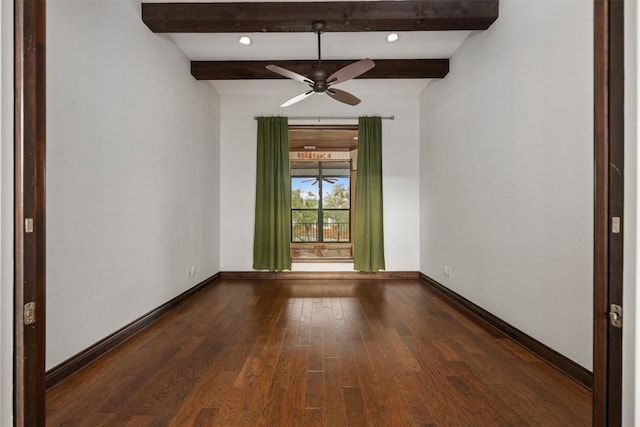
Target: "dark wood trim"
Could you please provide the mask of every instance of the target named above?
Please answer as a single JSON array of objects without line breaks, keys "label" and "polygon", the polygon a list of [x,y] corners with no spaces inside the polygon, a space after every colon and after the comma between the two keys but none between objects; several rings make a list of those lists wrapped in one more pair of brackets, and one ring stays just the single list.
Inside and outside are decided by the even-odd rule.
[{"label": "dark wood trim", "polygon": [[587,389],[591,390],[593,386],[593,375],[590,371],[549,347],[477,305],[424,274],[420,273],[420,279],[427,285],[439,293],[456,308],[468,313],[470,318],[484,325],[488,325],[539,357],[562,373]]},{"label": "dark wood trim", "polygon": [[234,32],[312,32],[312,22],[320,21],[326,23],[326,31],[335,32],[384,31],[485,30],[498,18],[498,0],[404,0],[400,1],[267,2],[219,3],[142,3],[142,20],[153,32],[166,33],[172,32],[195,33],[212,32],[217,33]]},{"label": "dark wood trim", "polygon": [[[610,218],[619,217],[621,230],[624,230],[624,1],[617,0],[610,3],[609,12],[609,77],[608,100],[609,156],[608,162],[609,184],[608,210]],[[607,426],[622,426],[622,391],[623,329],[609,325],[608,338],[607,391]],[[608,255],[608,303],[623,306],[623,231],[619,233],[609,232]]]},{"label": "dark wood trim", "polygon": [[622,329],[611,326],[608,317],[611,303],[622,305],[623,277],[623,233],[612,233],[609,225],[612,217],[620,217],[623,231],[624,173],[624,2],[620,0],[595,0],[594,5],[594,241],[594,338],[593,351],[594,357],[593,426],[622,426]]},{"label": "dark wood trim", "polygon": [[169,301],[144,315],[72,357],[52,368],[46,372],[46,389],[48,391],[80,371],[106,354],[130,338],[160,319],[176,307],[203,289],[221,278],[221,274],[217,273]]},{"label": "dark wood trim", "polygon": [[324,131],[327,130],[348,130],[357,131],[359,126],[356,124],[343,124],[345,125],[337,124],[288,124],[289,131],[314,130]]},{"label": "dark wood trim", "polygon": [[302,257],[296,257],[292,256],[292,264],[301,263],[316,263],[320,264],[325,263],[353,263],[353,257],[346,258],[348,257],[320,257],[316,258]]},{"label": "dark wood trim", "polygon": [[277,272],[255,271],[244,271],[242,272],[222,272],[220,276],[224,279],[264,280],[270,279],[283,280],[359,280],[363,279],[370,280],[392,280],[415,279],[419,277],[417,271],[388,271],[373,273],[353,272],[349,271],[343,272]]},{"label": "dark wood trim", "polygon": [[[45,381],[44,377],[45,359],[45,217],[46,113],[45,1],[15,0],[14,5],[14,312],[14,420],[16,426],[45,426]],[[28,302],[35,302],[35,323],[23,325],[24,305]],[[33,232],[25,232],[25,218],[33,219]]]},{"label": "dark wood trim", "polygon": [[[265,69],[266,65],[273,64],[306,76],[317,68],[317,60],[281,60],[277,61],[191,61],[191,74],[198,80],[230,80],[253,79],[284,79],[284,77]],[[414,79],[443,78],[449,73],[449,59],[374,59],[376,66],[357,78],[359,79]],[[322,69],[330,75],[341,68],[358,60],[322,60]]]},{"label": "dark wood trim", "polygon": [[593,368],[594,376],[592,414],[592,426],[603,427],[607,425],[606,419],[607,357],[607,342],[608,320],[605,315],[608,311],[607,307],[608,245],[608,138],[606,128],[607,118],[606,113],[607,109],[606,100],[608,96],[607,55],[607,20],[608,6],[607,1],[594,0],[595,7],[594,14],[594,148],[594,245],[593,330]]}]

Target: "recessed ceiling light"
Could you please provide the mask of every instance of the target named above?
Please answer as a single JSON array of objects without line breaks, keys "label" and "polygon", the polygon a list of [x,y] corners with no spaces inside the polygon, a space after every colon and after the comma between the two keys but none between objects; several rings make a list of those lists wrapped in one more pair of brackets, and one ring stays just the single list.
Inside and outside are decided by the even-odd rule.
[{"label": "recessed ceiling light", "polygon": [[252,42],[252,40],[247,36],[242,36],[238,38],[238,42],[243,45],[247,46],[251,44]]},{"label": "recessed ceiling light", "polygon": [[397,33],[389,33],[386,38],[387,42],[392,43],[398,41],[399,37],[399,34]]}]

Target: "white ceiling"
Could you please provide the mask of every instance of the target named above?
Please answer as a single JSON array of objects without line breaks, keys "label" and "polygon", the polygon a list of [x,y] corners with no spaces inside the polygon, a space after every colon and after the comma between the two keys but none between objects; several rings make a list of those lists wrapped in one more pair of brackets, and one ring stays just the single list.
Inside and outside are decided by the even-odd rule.
[{"label": "white ceiling", "polygon": [[[310,17],[309,33],[173,33],[167,34],[190,60],[232,61],[253,60],[310,60],[317,59],[317,37],[310,26],[314,17]],[[328,27],[326,32],[322,34],[322,59],[329,59],[422,59],[449,58],[473,31],[446,31],[400,32],[400,39],[394,43],[388,43],[385,38],[389,32],[361,32],[355,33],[331,32]],[[219,91],[248,92],[263,90],[268,92],[287,90],[294,94],[302,84],[296,82],[273,80],[256,82],[246,81],[210,81]],[[413,91],[422,89],[430,80],[426,79],[402,81],[398,80],[392,85],[380,80],[365,79],[361,81],[352,81],[340,87],[348,90],[352,87],[357,90],[361,85],[368,86],[375,82],[377,91],[392,87],[394,92],[408,90]],[[252,40],[251,46],[242,46],[237,39],[243,35],[248,35]],[[155,2],[188,2],[194,0],[149,0]],[[220,2],[229,2],[238,0],[214,0]],[[294,1],[315,1],[313,0],[290,0]]]},{"label": "white ceiling", "polygon": [[[310,33],[187,33],[174,33],[169,35],[190,60],[308,60],[317,58],[317,37],[310,28]],[[322,34],[322,59],[360,59],[368,57],[374,59],[418,59],[449,58],[472,31],[434,31],[432,32],[401,32],[399,41],[390,44],[386,40],[387,32],[347,33],[329,32]],[[252,44],[248,46],[239,45],[238,38],[242,35],[248,35],[252,40]]]}]

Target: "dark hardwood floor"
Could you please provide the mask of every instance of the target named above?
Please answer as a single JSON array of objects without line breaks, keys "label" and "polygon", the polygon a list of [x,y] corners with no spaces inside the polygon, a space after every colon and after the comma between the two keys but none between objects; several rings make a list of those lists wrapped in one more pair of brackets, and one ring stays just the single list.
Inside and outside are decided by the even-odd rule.
[{"label": "dark hardwood floor", "polygon": [[454,309],[418,280],[353,281],[291,280],[221,280],[195,295],[164,318],[72,378],[55,387],[47,396],[47,426],[380,426],[590,426],[592,394],[511,341],[481,327]]}]

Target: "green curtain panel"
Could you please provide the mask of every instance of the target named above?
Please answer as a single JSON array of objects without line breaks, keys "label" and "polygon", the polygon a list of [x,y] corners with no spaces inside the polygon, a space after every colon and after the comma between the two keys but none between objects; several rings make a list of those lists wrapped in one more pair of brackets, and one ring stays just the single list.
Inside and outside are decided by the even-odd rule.
[{"label": "green curtain panel", "polygon": [[354,270],[366,272],[375,272],[385,269],[384,250],[383,215],[382,166],[382,130],[381,117],[359,117],[357,169],[355,200]]},{"label": "green curtain panel", "polygon": [[255,215],[254,248],[253,268],[260,270],[279,271],[291,269],[290,241],[290,184],[289,161],[288,132],[288,121],[286,117],[260,117],[256,120],[258,124],[257,143],[256,196]]}]

